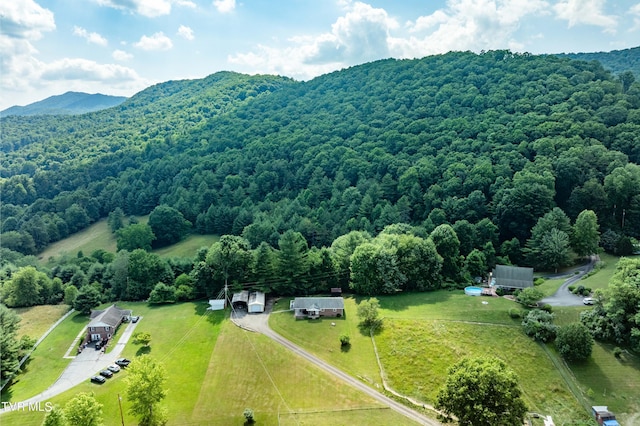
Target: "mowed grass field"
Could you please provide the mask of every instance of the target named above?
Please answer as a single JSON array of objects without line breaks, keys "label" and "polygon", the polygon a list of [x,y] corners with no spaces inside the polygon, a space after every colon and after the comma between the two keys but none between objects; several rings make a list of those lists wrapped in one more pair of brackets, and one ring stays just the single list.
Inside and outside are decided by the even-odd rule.
[{"label": "mowed grass field", "polygon": [[[281,424],[309,424],[324,425],[347,424],[373,424],[379,419],[385,424],[410,425],[414,423],[331,376],[263,336],[239,329],[227,319],[227,313],[206,311],[207,303],[195,302],[156,307],[151,307],[144,303],[118,303],[142,317],[136,331],[148,331],[152,336],[149,354],[163,363],[167,371],[169,393],[164,403],[169,413],[169,425],[235,425],[244,423],[243,410],[248,407],[253,408],[258,424],[277,424],[279,416]],[[96,399],[104,405],[104,418],[107,425],[120,423],[118,395],[123,396],[124,424],[134,424],[137,420],[127,413],[126,388],[123,378],[127,375],[126,368],[102,385],[92,384],[88,381],[50,400],[54,404],[62,406],[78,392],[94,392]],[[30,386],[20,394],[13,392],[11,401],[20,401],[41,391],[56,380],[57,376],[43,378],[36,373],[41,368],[51,368],[51,364],[34,358],[32,374],[24,376],[42,380],[41,388]],[[40,425],[46,413],[25,411],[3,414],[0,419],[1,425]],[[77,334],[77,324],[71,318],[60,326],[59,334],[66,334],[66,348]],[[133,359],[141,352],[139,347],[129,342],[122,355]]]},{"label": "mowed grass field", "polygon": [[43,305],[21,308],[12,308],[12,310],[20,316],[21,320],[19,324],[18,334],[18,338],[25,335],[37,340],[61,317],[70,310],[70,306],[62,304],[58,305]]},{"label": "mowed grass field", "polygon": [[[116,238],[109,228],[106,219],[102,219],[83,230],[55,243],[49,245],[43,252],[38,255],[39,259],[44,262],[48,262],[50,258],[66,255],[75,257],[80,250],[85,255],[89,255],[96,250],[101,249],[115,253],[117,250]],[[208,235],[192,234],[176,244],[152,251],[160,256],[193,257],[199,248],[204,246],[208,247],[220,238],[214,235]],[[148,216],[137,217],[140,223],[148,223]]]}]

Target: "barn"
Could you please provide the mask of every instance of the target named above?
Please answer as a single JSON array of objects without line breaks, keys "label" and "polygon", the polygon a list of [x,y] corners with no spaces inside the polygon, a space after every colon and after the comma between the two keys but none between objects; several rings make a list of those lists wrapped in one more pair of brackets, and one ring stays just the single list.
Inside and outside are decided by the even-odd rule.
[{"label": "barn", "polygon": [[503,265],[496,265],[495,269],[493,270],[491,284],[493,287],[506,289],[509,290],[514,290],[527,288],[533,286],[533,268],[519,267]]},{"label": "barn", "polygon": [[245,290],[238,293],[234,293],[232,297],[232,301],[231,303],[233,308],[236,309],[247,309],[248,307],[249,295],[249,291]]}]

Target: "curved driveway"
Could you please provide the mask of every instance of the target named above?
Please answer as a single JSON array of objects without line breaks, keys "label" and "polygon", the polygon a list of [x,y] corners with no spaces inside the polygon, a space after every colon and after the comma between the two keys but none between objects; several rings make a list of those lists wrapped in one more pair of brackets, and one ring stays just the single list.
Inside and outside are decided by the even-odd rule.
[{"label": "curved driveway", "polygon": [[272,301],[268,301],[264,314],[247,314],[246,311],[240,311],[234,310],[232,313],[232,319],[234,323],[241,327],[250,331],[258,332],[266,336],[319,367],[325,371],[337,377],[357,389],[365,393],[380,402],[388,406],[395,411],[411,419],[420,424],[430,426],[442,426],[440,423],[384,395],[372,388],[324,361],[301,348],[270,329],[268,325],[269,314],[272,308]]},{"label": "curved driveway", "polygon": [[568,274],[556,275],[549,275],[545,278],[556,279],[561,278],[564,276],[569,276],[552,296],[542,299],[541,302],[553,306],[576,306],[583,305],[583,296],[579,296],[575,295],[568,290],[568,287],[573,284],[582,279],[583,276],[592,270],[599,257],[593,254],[590,258],[588,263],[572,270]]},{"label": "curved driveway", "polygon": [[[97,351],[92,347],[85,348],[81,353],[74,357],[60,376],[47,390],[25,401],[14,403],[16,407],[20,406],[27,407],[31,404],[44,403],[49,399],[72,388],[77,385],[86,381],[117,360],[138,323],[128,323],[126,328],[120,337],[114,348],[110,352],[106,354],[99,350]],[[108,385],[108,379],[104,385]],[[3,408],[0,413],[5,412]]]}]

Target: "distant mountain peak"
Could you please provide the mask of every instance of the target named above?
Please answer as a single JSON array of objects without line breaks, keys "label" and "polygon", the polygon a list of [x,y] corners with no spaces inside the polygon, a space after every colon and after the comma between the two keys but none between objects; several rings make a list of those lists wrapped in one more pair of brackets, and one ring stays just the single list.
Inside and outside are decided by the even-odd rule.
[{"label": "distant mountain peak", "polygon": [[13,106],[0,112],[0,117],[4,117],[14,115],[22,116],[41,115],[74,115],[97,111],[113,107],[119,105],[128,99],[125,97],[105,95],[100,93],[92,94],[81,92],[69,91],[63,94],[52,96],[40,101],[29,104],[25,106]]}]

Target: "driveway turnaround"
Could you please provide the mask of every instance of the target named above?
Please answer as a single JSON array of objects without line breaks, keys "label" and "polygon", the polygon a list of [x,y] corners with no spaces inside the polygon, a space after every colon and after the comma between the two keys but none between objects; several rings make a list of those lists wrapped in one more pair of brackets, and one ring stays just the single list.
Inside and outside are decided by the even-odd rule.
[{"label": "driveway turnaround", "polygon": [[[25,401],[20,402],[19,405],[25,407],[31,404],[44,403],[49,399],[74,387],[79,384],[89,380],[92,376],[96,375],[117,360],[138,323],[128,323],[126,328],[123,332],[115,346],[110,352],[105,354],[100,350],[95,350],[93,346],[86,347],[83,351],[75,356],[57,380],[45,391]],[[3,409],[0,413],[7,411]]]},{"label": "driveway turnaround", "polygon": [[395,411],[420,424],[430,426],[440,426],[440,423],[384,395],[372,388],[308,352],[271,330],[268,324],[268,318],[272,308],[273,301],[268,301],[265,307],[265,312],[258,314],[249,314],[245,311],[241,310],[234,310],[232,313],[232,319],[235,324],[247,330],[261,333],[329,373],[337,377],[353,387],[365,393],[380,402],[388,406]]}]

